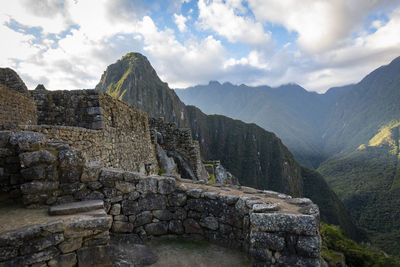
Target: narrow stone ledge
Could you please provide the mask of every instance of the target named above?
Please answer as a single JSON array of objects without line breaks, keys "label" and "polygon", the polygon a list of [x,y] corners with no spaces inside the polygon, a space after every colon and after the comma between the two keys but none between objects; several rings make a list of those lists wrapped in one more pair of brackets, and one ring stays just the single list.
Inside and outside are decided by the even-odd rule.
[{"label": "narrow stone ledge", "polygon": [[90,211],[100,209],[104,209],[104,204],[103,200],[89,200],[87,201],[75,202],[63,204],[57,206],[53,206],[49,208],[49,214],[52,215],[64,215],[75,214],[77,213]]}]

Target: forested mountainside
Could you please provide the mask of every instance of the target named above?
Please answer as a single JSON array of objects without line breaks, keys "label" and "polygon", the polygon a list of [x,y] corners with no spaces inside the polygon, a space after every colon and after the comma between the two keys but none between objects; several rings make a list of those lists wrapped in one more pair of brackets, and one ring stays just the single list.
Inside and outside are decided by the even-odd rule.
[{"label": "forested mountainside", "polygon": [[[315,173],[308,174],[306,182],[306,175],[302,176],[302,168],[293,157],[291,153],[273,133],[268,132],[254,124],[249,124],[223,116],[208,116],[197,108],[189,106],[185,106],[167,84],[162,82],[148,61],[143,55],[136,53],[129,53],[115,63],[109,66],[102,76],[101,80],[96,89],[109,94],[147,112],[151,116],[161,116],[180,125],[191,128],[193,136],[200,144],[203,159],[219,159],[224,166],[234,175],[238,178],[241,184],[263,189],[273,190],[290,194],[294,196],[306,196],[312,199],[320,206],[321,217],[331,223],[339,223],[346,234],[355,238],[358,234],[357,229],[352,222],[351,218],[338,199],[321,177]],[[311,179],[319,180],[318,188],[311,190],[305,190],[303,185]],[[322,194],[326,198],[321,198]]]},{"label": "forested mountainside", "polygon": [[[209,113],[219,113],[250,122],[255,121],[265,129],[273,130],[294,153],[296,159],[302,163],[318,169],[324,176],[357,221],[359,225],[368,230],[376,243],[386,250],[400,255],[400,240],[399,236],[400,226],[396,223],[399,219],[397,209],[400,200],[395,182],[398,174],[398,154],[393,152],[396,141],[396,123],[400,121],[400,57],[395,59],[388,65],[380,67],[368,75],[357,84],[329,89],[324,95],[309,92],[294,84],[273,88],[267,86],[249,87],[244,85],[236,86],[229,83],[220,84],[212,81],[209,85],[198,86],[176,91],[185,103],[195,105]],[[387,140],[381,143],[376,141],[381,139]]]}]

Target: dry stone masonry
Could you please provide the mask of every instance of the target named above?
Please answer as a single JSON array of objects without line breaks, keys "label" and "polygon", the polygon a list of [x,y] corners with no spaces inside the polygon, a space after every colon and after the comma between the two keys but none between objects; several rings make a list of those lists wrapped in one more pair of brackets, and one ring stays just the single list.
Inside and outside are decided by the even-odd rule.
[{"label": "dry stone masonry", "polygon": [[162,154],[165,150],[166,155],[174,160],[180,169],[180,173],[185,173],[187,178],[194,180],[207,180],[208,174],[202,163],[200,153],[200,148],[198,142],[192,139],[191,130],[186,128],[180,128],[174,123],[164,122],[163,118],[150,118],[149,121],[151,132],[151,140],[157,147],[158,158],[165,158]]},{"label": "dry stone masonry", "polygon": [[[109,246],[109,233],[135,233],[144,240],[163,235],[203,239],[247,252],[255,266],[320,266],[319,209],[308,199],[296,198],[270,191],[264,191],[236,185],[209,185],[201,178],[202,167],[198,145],[192,140],[190,131],[178,129],[175,125],[153,119],[149,121],[146,114],[108,96],[88,90],[50,92],[40,86],[33,94],[37,104],[37,120],[43,125],[36,125],[34,114],[26,121],[19,106],[11,103],[10,110],[17,120],[12,126],[7,119],[0,120],[0,189],[8,198],[31,208],[50,207],[49,213],[55,217],[49,221],[0,232],[0,266],[94,266],[99,263],[110,267],[112,263]],[[174,152],[186,158],[194,176],[192,180],[182,179],[172,175],[155,175],[159,170],[156,154],[157,145],[172,156]],[[36,107],[29,97],[16,90],[0,85],[1,103],[13,93],[26,97],[16,97],[24,104]],[[7,78],[15,86],[19,80]]]},{"label": "dry stone masonry", "polygon": [[0,84],[0,125],[17,124],[36,124],[37,119],[35,102],[29,97],[25,95],[10,89],[7,86]]}]

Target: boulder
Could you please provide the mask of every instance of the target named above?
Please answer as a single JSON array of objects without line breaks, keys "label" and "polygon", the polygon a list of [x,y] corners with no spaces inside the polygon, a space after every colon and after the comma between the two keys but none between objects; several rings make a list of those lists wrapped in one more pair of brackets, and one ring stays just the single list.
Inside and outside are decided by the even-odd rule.
[{"label": "boulder", "polygon": [[172,157],[169,157],[163,148],[161,148],[161,146],[157,144],[157,157],[160,165],[161,171],[162,169],[165,173],[166,174],[173,174],[177,173],[177,165]]}]

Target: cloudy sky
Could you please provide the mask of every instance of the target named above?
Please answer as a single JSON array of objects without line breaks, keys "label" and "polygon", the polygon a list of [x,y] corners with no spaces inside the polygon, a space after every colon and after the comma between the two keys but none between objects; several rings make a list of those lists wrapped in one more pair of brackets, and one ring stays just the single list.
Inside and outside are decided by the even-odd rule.
[{"label": "cloudy sky", "polygon": [[161,78],[174,88],[206,83],[210,80],[227,81],[237,84],[259,85],[264,84],[275,86],[285,83],[295,82],[309,90],[323,92],[331,87],[357,82],[375,68],[388,63],[400,54],[400,0],[394,0],[214,0],[64,0],[0,0],[0,67],[10,67],[16,70],[31,89],[41,82],[49,89],[94,88],[105,68],[128,52],[139,52],[147,56]]}]

